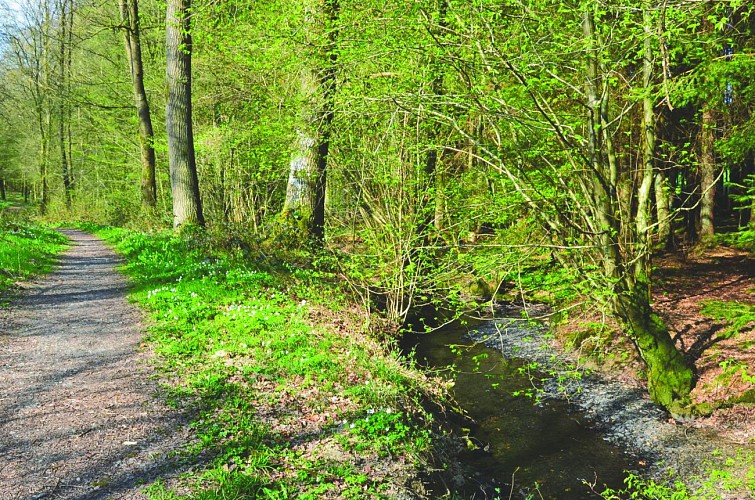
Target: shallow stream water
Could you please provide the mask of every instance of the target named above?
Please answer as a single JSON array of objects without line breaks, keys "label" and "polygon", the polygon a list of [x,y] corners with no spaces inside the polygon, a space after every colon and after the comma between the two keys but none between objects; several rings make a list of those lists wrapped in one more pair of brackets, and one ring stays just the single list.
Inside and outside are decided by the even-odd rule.
[{"label": "shallow stream water", "polygon": [[[614,488],[620,487],[625,476],[624,470],[640,470],[639,461],[619,447],[609,443],[603,434],[593,429],[583,413],[571,407],[567,401],[549,398],[537,403],[528,395],[514,396],[516,392],[529,393],[543,376],[527,367],[529,362],[513,357],[505,357],[499,352],[474,341],[475,334],[468,335],[469,327],[454,323],[430,334],[415,334],[405,339],[407,348],[414,349],[416,362],[429,369],[439,369],[455,383],[453,391],[456,400],[474,422],[468,432],[469,451],[464,456],[465,463],[473,469],[479,484],[466,493],[469,498],[538,498],[564,500],[594,498],[607,486]],[[482,329],[491,328],[490,321],[477,326]],[[587,483],[593,484],[594,492]]]}]

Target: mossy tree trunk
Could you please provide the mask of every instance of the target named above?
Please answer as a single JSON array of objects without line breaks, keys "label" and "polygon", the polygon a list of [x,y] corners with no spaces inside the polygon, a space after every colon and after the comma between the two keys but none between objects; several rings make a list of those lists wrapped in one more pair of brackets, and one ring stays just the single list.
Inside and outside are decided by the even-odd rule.
[{"label": "mossy tree trunk", "polygon": [[656,403],[676,413],[689,404],[691,391],[694,385],[694,373],[674,343],[661,319],[652,313],[650,305],[650,269],[652,225],[651,193],[656,173],[654,159],[656,138],[653,93],[653,66],[652,49],[653,29],[649,1],[643,5],[642,110],[642,130],[641,163],[634,192],[635,213],[622,214],[618,199],[621,185],[616,157],[612,152],[613,145],[605,139],[610,136],[610,122],[605,101],[609,96],[607,87],[599,88],[604,76],[599,70],[597,43],[593,14],[589,9],[584,12],[583,31],[588,43],[586,93],[590,119],[588,141],[593,182],[591,210],[601,231],[598,235],[605,277],[612,286],[609,304],[615,317],[619,319],[626,334],[636,347],[640,356],[647,366],[649,394]]},{"label": "mossy tree trunk", "polygon": [[648,392],[654,402],[674,413],[683,413],[690,402],[690,393],[694,386],[695,376],[690,365],[676,346],[661,318],[651,312],[649,292],[649,285],[646,275],[631,275],[622,280],[615,290],[615,295],[612,301],[612,308],[615,316],[619,318],[626,333],[636,348],[647,369],[647,378]]}]

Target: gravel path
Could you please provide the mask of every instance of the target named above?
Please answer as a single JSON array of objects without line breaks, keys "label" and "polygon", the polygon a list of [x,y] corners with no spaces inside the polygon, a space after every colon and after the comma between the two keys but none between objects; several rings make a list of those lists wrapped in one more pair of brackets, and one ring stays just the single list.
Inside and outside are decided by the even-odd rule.
[{"label": "gravel path", "polygon": [[142,335],[140,312],[125,299],[127,280],[114,270],[119,261],[115,254],[94,237],[80,231],[65,230],[73,245],[62,257],[60,268],[43,279],[24,286],[24,290],[8,309],[0,309],[0,499],[45,499],[146,498],[140,489],[162,476],[175,474],[175,464],[167,457],[187,440],[181,415],[163,406],[155,397],[159,387],[146,363],[148,353],[138,350]]}]

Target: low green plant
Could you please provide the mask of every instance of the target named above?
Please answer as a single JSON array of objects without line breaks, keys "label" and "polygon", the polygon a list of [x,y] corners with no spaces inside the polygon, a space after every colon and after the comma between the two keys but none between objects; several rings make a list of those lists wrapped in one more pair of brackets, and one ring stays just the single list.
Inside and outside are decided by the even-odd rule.
[{"label": "low green plant", "polygon": [[352,441],[355,449],[360,452],[367,451],[372,451],[384,456],[388,454],[392,456],[402,452],[406,441],[414,442],[417,449],[422,449],[427,447],[429,443],[429,435],[427,431],[414,429],[405,414],[395,411],[390,408],[385,408],[377,410],[368,409],[365,416],[354,419],[349,425],[349,435],[345,441]]},{"label": "low green plant", "polygon": [[701,313],[715,320],[723,322],[726,326],[722,331],[718,333],[718,338],[728,339],[737,335],[749,325],[755,324],[755,305],[734,301],[707,300],[703,302]]},{"label": "low green plant", "polygon": [[755,229],[750,228],[748,229],[744,229],[736,232],[730,233],[716,234],[716,240],[717,242],[733,246],[746,251],[755,251]]},{"label": "low green plant", "polygon": [[[192,426],[196,440],[184,452],[189,458],[212,457],[206,468],[191,478],[194,492],[188,498],[317,498],[325,494],[356,498],[373,497],[393,479],[369,477],[363,469],[343,469],[348,463],[323,458],[316,450],[329,442],[337,444],[343,457],[369,450],[379,457],[404,460],[411,465],[430,449],[430,439],[419,401],[422,396],[422,376],[409,370],[397,356],[352,336],[365,335],[357,331],[344,333],[310,318],[331,315],[338,322],[336,311],[344,308],[345,292],[339,288],[327,259],[311,258],[318,266],[308,265],[298,254],[289,259],[260,258],[253,248],[225,245],[204,232],[141,234],[120,229],[86,226],[108,240],[126,259],[124,269],[133,282],[131,298],[151,313],[152,321],[148,337],[161,367],[172,381],[166,400],[172,406],[190,405],[196,409]],[[177,498],[165,486],[154,485],[149,489],[152,499]],[[317,426],[301,426],[306,421],[318,422]]]},{"label": "low green plant", "polygon": [[666,477],[653,480],[642,477],[634,473],[628,473],[622,489],[607,489],[599,493],[606,500],[640,499],[645,500],[722,500],[726,498],[752,498],[755,493],[755,451],[739,449],[730,456],[724,456],[719,451],[715,451],[709,460],[706,472],[702,476],[682,478],[672,470],[668,471]]},{"label": "low green plant", "polygon": [[0,291],[9,289],[14,283],[28,279],[33,276],[50,271],[56,262],[56,256],[66,247],[67,239],[64,235],[38,224],[33,223],[21,217],[9,218],[4,216],[0,220]]}]

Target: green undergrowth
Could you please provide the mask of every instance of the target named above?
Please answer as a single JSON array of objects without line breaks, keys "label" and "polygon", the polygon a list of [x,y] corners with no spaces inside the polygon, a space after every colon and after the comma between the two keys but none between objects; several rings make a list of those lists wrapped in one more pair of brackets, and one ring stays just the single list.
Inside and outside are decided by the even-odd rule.
[{"label": "green undergrowth", "polygon": [[61,234],[38,224],[32,222],[21,216],[11,217],[3,214],[0,218],[0,292],[7,290],[20,281],[26,280],[33,276],[50,271],[56,261],[56,257],[66,246],[67,238]]},{"label": "green undergrowth", "polygon": [[727,457],[717,451],[708,461],[705,474],[701,477],[683,477],[669,469],[667,477],[656,480],[649,480],[630,473],[625,480],[625,489],[607,489],[600,494],[605,500],[623,500],[627,499],[650,500],[720,500],[736,498],[755,498],[755,452],[740,449]]},{"label": "green undergrowth", "polygon": [[153,484],[148,491],[152,498],[317,498],[321,497],[366,498],[393,496],[409,482],[429,452],[431,418],[419,402],[430,390],[425,378],[363,332],[334,273],[316,266],[294,265],[261,253],[225,251],[203,232],[142,234],[119,229],[86,227],[109,241],[126,260],[124,269],[133,282],[132,299],[151,313],[148,339],[167,378],[169,404],[196,411],[192,424],[195,439],[183,452],[188,460],[205,460],[204,466],[182,480],[194,492],[183,497],[172,492],[173,485]]},{"label": "green undergrowth", "polygon": [[703,302],[701,313],[708,317],[720,321],[725,324],[724,329],[717,334],[717,337],[723,339],[730,339],[735,337],[742,331],[755,323],[755,305],[734,301],[707,300]]},{"label": "green undergrowth", "polygon": [[751,252],[755,251],[755,229],[744,229],[739,231],[730,233],[725,233],[716,235],[716,242],[721,243],[739,248],[739,249]]}]

